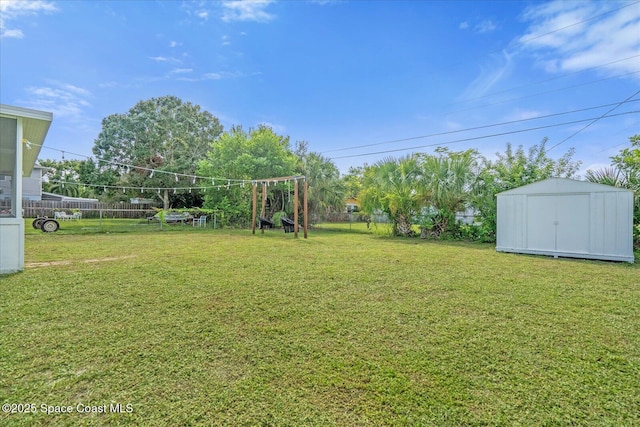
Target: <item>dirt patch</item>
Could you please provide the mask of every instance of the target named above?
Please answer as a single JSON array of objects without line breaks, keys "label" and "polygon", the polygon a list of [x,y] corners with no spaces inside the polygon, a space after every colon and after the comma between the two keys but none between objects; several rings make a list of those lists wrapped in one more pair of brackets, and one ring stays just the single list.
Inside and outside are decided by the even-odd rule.
[{"label": "dirt patch", "polygon": [[136,255],[128,255],[130,256],[114,257],[97,258],[91,259],[70,261],[70,260],[53,261],[47,262],[39,262],[25,263],[25,268],[37,268],[44,267],[65,265],[69,265],[73,263],[96,263],[113,261],[117,261],[125,259],[134,258]]}]

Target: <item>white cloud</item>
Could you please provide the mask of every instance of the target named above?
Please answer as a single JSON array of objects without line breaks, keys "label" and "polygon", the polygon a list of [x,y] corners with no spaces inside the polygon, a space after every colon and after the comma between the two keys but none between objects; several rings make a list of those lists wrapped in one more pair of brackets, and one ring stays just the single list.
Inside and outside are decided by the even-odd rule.
[{"label": "white cloud", "polygon": [[460,97],[460,99],[465,100],[474,99],[486,95],[490,90],[493,87],[506,76],[507,76],[512,69],[513,65],[512,56],[505,51],[503,51],[501,56],[492,56],[491,63],[483,64],[479,75],[467,88]]},{"label": "white cloud", "polygon": [[244,21],[267,22],[276,17],[265,10],[274,0],[228,0],[222,2],[223,11],[222,20],[226,22],[235,21]]},{"label": "white cloud", "polygon": [[230,79],[234,78],[239,77],[239,73],[227,72],[223,72],[225,71],[221,72],[217,72],[207,73],[203,75],[203,79],[208,80],[213,80]]},{"label": "white cloud", "polygon": [[51,81],[48,86],[31,86],[26,89],[28,98],[24,103],[34,108],[53,112],[55,117],[64,117],[80,121],[85,115],[85,111],[92,106],[87,99],[92,96],[91,92],[83,88],[67,83],[56,81]]},{"label": "white cloud", "polygon": [[193,72],[193,69],[189,68],[176,68],[171,71],[170,74],[182,74],[189,73]]},{"label": "white cloud", "polygon": [[460,23],[458,28],[464,30],[469,28],[469,26],[468,22],[465,21]]},{"label": "white cloud", "polygon": [[24,35],[21,29],[11,29],[5,30],[4,28],[0,34],[0,37],[5,38],[15,38],[22,39]]},{"label": "white cloud", "polygon": [[486,33],[494,31],[497,27],[495,23],[494,23],[490,20],[485,20],[475,26],[474,29],[477,33]]},{"label": "white cloud", "polygon": [[544,115],[542,112],[534,110],[529,110],[517,109],[510,114],[510,115],[506,117],[505,121],[511,121],[526,120],[535,118]]},{"label": "white cloud", "polygon": [[564,2],[555,1],[539,5],[535,5],[527,9],[522,18],[530,24],[527,32],[516,41],[527,51],[534,52],[540,67],[550,72],[574,72],[598,66],[610,75],[638,71],[639,65],[637,56],[640,50],[640,6],[637,2],[627,4],[615,2]]},{"label": "white cloud", "polygon": [[180,46],[183,44],[176,41],[170,41],[169,43],[169,47],[173,48],[176,47]]},{"label": "white cloud", "polygon": [[148,58],[156,62],[163,63],[161,62],[176,63],[181,63],[182,61],[178,59],[173,57],[155,56],[154,57],[150,57]]},{"label": "white cloud", "polygon": [[21,0],[0,0],[0,38],[23,38],[24,35],[22,30],[18,28],[7,28],[10,22],[15,21],[24,16],[31,16],[36,15],[41,12],[53,12],[58,10],[52,1],[39,0],[27,1]]}]

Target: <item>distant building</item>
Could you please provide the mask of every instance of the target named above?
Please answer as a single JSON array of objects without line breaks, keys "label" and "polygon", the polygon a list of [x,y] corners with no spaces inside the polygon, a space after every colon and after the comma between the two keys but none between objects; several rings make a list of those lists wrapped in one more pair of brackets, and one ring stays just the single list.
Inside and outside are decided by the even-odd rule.
[{"label": "distant building", "polygon": [[70,202],[98,203],[100,200],[93,198],[86,198],[66,196],[54,193],[42,192],[42,199],[40,200],[47,201]]},{"label": "distant building", "polygon": [[[38,201],[42,200],[42,177],[43,173],[47,168],[37,165],[35,165],[29,176],[22,178],[22,200]],[[12,198],[12,188],[10,176],[5,175],[0,177],[0,200],[7,200]]]},{"label": "distant building", "polygon": [[155,200],[151,199],[136,197],[138,198],[130,198],[130,203],[133,204],[145,204],[150,205],[155,203]]},{"label": "distant building", "polygon": [[345,200],[346,211],[349,212],[358,212],[360,208],[360,206],[358,200],[354,198],[349,198]]}]

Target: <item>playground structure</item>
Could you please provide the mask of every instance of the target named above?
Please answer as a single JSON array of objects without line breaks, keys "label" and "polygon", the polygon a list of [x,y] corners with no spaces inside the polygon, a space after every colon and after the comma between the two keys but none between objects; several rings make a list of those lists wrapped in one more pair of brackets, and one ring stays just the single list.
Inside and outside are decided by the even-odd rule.
[{"label": "playground structure", "polygon": [[255,180],[252,182],[253,186],[252,209],[252,234],[255,234],[257,219],[257,189],[258,183],[262,184],[262,189],[260,223],[260,227],[263,234],[265,228],[269,228],[273,227],[273,223],[269,220],[265,218],[265,214],[267,194],[267,188],[270,183],[287,182],[294,181],[294,196],[293,201],[294,205],[293,212],[294,216],[293,220],[283,218],[282,222],[285,232],[289,232],[293,231],[295,239],[298,237],[299,225],[299,180],[303,180],[303,228],[304,238],[308,239],[308,183],[305,176],[288,176],[283,177]]}]

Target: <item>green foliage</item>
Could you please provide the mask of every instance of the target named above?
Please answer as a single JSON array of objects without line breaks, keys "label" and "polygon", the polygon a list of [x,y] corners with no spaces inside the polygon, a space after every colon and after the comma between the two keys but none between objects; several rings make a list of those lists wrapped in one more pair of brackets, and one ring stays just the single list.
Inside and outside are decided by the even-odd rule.
[{"label": "green foliage", "polygon": [[372,167],[365,169],[360,197],[365,213],[374,214],[377,210],[386,213],[391,220],[394,227],[394,233],[407,236],[413,234],[412,223],[417,222],[421,229],[421,238],[431,237],[440,238],[448,231],[450,235],[455,229],[455,214],[466,207],[476,173],[477,153],[473,150],[462,152],[451,152],[445,149],[437,149],[435,155],[420,154],[398,159],[383,160]]},{"label": "green foliage", "polygon": [[[238,126],[223,134],[211,143],[206,159],[199,162],[197,171],[199,175],[215,177],[231,177],[235,179],[256,180],[276,177],[291,176],[295,174],[297,161],[289,146],[289,138],[278,135],[269,127],[261,125],[256,129],[250,129],[248,133]],[[204,207],[217,209],[225,213],[225,219],[228,223],[243,226],[250,224],[251,218],[252,189],[250,185],[231,185],[218,189],[207,190],[204,199]],[[269,215],[274,211],[285,210],[284,201],[289,199],[287,192],[292,188],[292,184],[279,183],[268,187],[268,194],[270,210]],[[218,181],[219,184],[228,184]]]},{"label": "green foliage", "polygon": [[359,194],[363,187],[363,182],[365,167],[350,167],[347,174],[343,175],[342,178],[343,184],[345,188],[345,197],[353,199],[357,199]]},{"label": "green foliage", "polygon": [[270,220],[274,225],[274,227],[280,227],[281,225],[281,220],[284,216],[284,218],[289,218],[289,216],[286,212],[282,211],[278,211],[280,212],[276,212],[271,216]]},{"label": "green foliage", "polygon": [[546,148],[547,139],[545,137],[540,145],[533,145],[526,153],[522,145],[514,151],[511,144],[507,144],[505,153],[497,153],[498,159],[494,161],[484,159],[479,172],[471,199],[472,205],[479,213],[478,220],[483,223],[483,239],[495,241],[497,218],[497,202],[496,195],[501,192],[553,177],[571,178],[575,176],[582,162],[572,160],[574,149],[570,149],[556,161],[548,156]]},{"label": "green foliage", "polygon": [[612,167],[598,170],[591,170],[587,171],[587,179],[592,182],[624,188],[631,189],[634,193],[634,227],[633,231],[635,248],[640,248],[640,135],[635,135],[629,138],[630,143],[630,147],[622,149],[618,155],[611,157],[612,161]]},{"label": "green foliage", "polygon": [[[181,178],[176,174],[194,174],[199,161],[205,157],[211,142],[221,134],[223,129],[217,118],[210,113],[191,103],[184,103],[178,98],[171,95],[139,102],[125,114],[113,114],[102,120],[102,130],[95,141],[93,154],[106,161],[99,164],[100,171],[116,173],[120,178],[117,184],[130,187],[150,187],[167,188],[160,194],[140,190],[126,196],[153,197],[160,197],[166,210],[175,200],[174,192],[167,189],[172,188],[178,189],[192,185],[190,180]],[[151,174],[148,170],[124,167],[127,165],[167,172]]]},{"label": "green foliage", "polygon": [[431,211],[428,215],[427,227],[422,227],[421,238],[431,234],[435,237],[439,237],[451,228],[455,228],[455,216],[457,212],[464,211],[468,204],[470,195],[477,173],[477,153],[474,149],[461,152],[451,152],[446,149],[438,148],[435,155],[421,155],[422,177],[422,196],[425,206]]},{"label": "green foliage", "polygon": [[[43,172],[43,191],[71,197],[79,197],[92,198],[96,197],[99,193],[98,185],[110,185],[110,182],[103,182],[97,172],[96,166],[92,159],[84,160],[63,160],[59,161],[47,159],[39,161],[39,164],[46,168]],[[86,187],[77,183],[88,184]]]},{"label": "green foliage", "polygon": [[418,156],[413,155],[397,159],[391,158],[384,159],[365,169],[363,180],[363,189],[359,196],[362,209],[367,213],[372,215],[378,212],[382,212],[388,216],[393,224],[393,235],[409,236],[413,235],[412,225],[413,219],[419,212],[422,204],[420,189],[421,183],[421,171]]},{"label": "green foliage", "polygon": [[[339,170],[331,160],[315,152],[307,152],[305,143],[298,143],[296,154],[298,160],[297,173],[306,177],[309,189],[308,194],[308,213],[312,222],[317,222],[324,219],[327,214],[338,212],[343,212],[345,208],[345,187],[343,182],[340,178]],[[302,191],[300,191],[300,209],[302,209]]]}]

